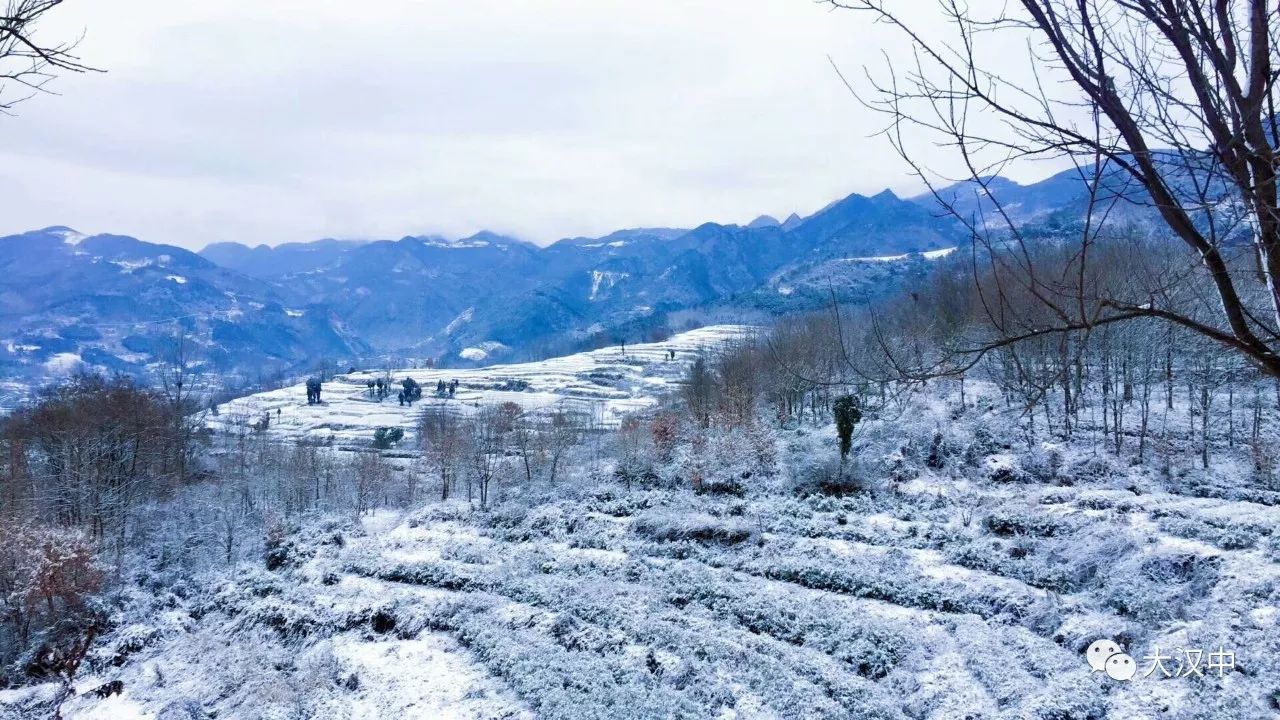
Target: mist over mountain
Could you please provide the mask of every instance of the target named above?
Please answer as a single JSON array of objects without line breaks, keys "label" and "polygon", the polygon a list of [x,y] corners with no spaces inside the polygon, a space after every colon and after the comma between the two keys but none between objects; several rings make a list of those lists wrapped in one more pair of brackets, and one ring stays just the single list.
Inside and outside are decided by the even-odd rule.
[{"label": "mist over mountain", "polygon": [[[904,200],[888,190],[872,196],[852,194],[803,219],[794,213],[782,222],[765,214],[745,225],[706,223],[694,228],[631,228],[594,238],[566,238],[545,248],[488,231],[463,238],[408,236],[395,240],[324,240],[275,246],[216,243],[197,253],[120,235],[85,235],[60,225],[0,239],[0,270],[8,278],[0,299],[0,370],[7,378],[39,379],[83,366],[141,375],[160,359],[176,334],[188,334],[200,347],[201,357],[221,373],[246,380],[277,372],[297,371],[322,360],[359,364],[394,355],[447,364],[529,357],[545,351],[641,339],[704,313],[757,317],[822,307],[836,286],[841,302],[871,302],[928,271],[932,262],[969,240],[963,225],[943,213],[932,193]],[[1084,188],[1077,175],[1067,171],[1028,186],[996,177],[987,187],[1020,221],[1076,212]],[[973,183],[941,189],[965,213],[982,208]]]}]

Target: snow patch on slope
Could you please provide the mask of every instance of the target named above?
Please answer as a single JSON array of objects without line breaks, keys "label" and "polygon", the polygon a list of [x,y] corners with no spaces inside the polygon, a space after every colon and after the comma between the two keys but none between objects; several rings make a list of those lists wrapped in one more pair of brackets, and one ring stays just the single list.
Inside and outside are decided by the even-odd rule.
[{"label": "snow patch on slope", "polygon": [[918,253],[910,253],[888,256],[873,256],[844,258],[840,260],[843,262],[893,262],[905,260],[914,256],[918,255],[927,260],[935,260],[948,256],[957,249],[954,247],[926,251]]},{"label": "snow patch on slope", "polygon": [[82,359],[79,354],[70,352],[62,352],[54,355],[44,363],[45,371],[52,375],[63,376],[73,374],[82,364]]},{"label": "snow patch on slope", "polygon": [[603,271],[596,270],[592,272],[592,285],[589,300],[596,300],[601,289],[608,290],[621,280],[630,276],[626,272]]},{"label": "snow patch on slope", "polygon": [[504,354],[511,349],[507,346],[497,341],[488,341],[476,346],[466,348],[459,352],[459,357],[467,360],[479,362],[483,361],[494,355]]},{"label": "snow patch on slope", "polygon": [[452,335],[458,328],[467,323],[471,322],[474,314],[474,307],[468,307],[445,327],[445,335]]},{"label": "snow patch on slope", "polygon": [[152,260],[149,258],[139,260],[123,260],[109,261],[114,265],[118,266],[122,272],[131,273],[139,269],[152,265]]}]

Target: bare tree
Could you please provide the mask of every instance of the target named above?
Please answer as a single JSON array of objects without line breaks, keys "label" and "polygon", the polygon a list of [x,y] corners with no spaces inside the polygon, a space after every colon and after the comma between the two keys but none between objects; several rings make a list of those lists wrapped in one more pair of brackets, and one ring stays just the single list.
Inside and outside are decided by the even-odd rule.
[{"label": "bare tree", "polygon": [[[891,69],[858,97],[891,118],[885,135],[934,189],[920,158],[906,148],[903,129],[913,127],[936,131],[963,161],[978,203],[971,211],[934,190],[941,204],[965,223],[987,253],[972,262],[1001,272],[980,297],[1001,332],[966,349],[973,355],[1029,337],[1090,329],[1136,318],[1159,318],[1225,345],[1265,374],[1280,377],[1280,205],[1277,194],[1276,54],[1280,13],[1264,0],[1021,0],[992,16],[981,16],[956,0],[939,0],[938,7],[954,32],[949,41],[934,41],[914,24],[917,6],[877,0],[831,0],[834,7],[863,10],[904,33],[916,49],[914,60],[905,71]],[[991,177],[1012,160],[1066,156],[1074,162],[1087,192],[1081,236],[1071,264],[1075,277],[1040,272],[1026,252],[1027,239],[991,187]],[[1092,251],[1103,238],[1117,206],[1139,204],[1153,210],[1163,234],[1176,238],[1188,249],[1186,266],[1165,274],[1140,292],[1093,285],[1087,280]],[[1029,59],[1035,82],[1013,80],[984,59],[982,48],[999,32],[1030,40]],[[1022,318],[1019,303],[1029,299],[1050,322]]]},{"label": "bare tree", "polygon": [[171,427],[168,434],[172,449],[172,470],[179,485],[186,482],[190,466],[197,450],[197,440],[203,424],[204,408],[208,406],[199,399],[200,384],[199,365],[196,359],[197,347],[186,332],[179,329],[163,351],[157,373],[158,385],[171,407]]},{"label": "bare tree", "polygon": [[557,481],[561,467],[569,450],[580,442],[585,422],[580,415],[564,409],[556,409],[550,416],[537,437],[546,461],[548,484],[554,486]]},{"label": "bare tree", "polygon": [[511,432],[511,439],[515,449],[519,454],[525,477],[526,487],[532,487],[535,475],[539,473],[534,469],[541,466],[542,446],[537,441],[538,429],[536,419],[525,412],[518,404],[508,403],[511,407],[513,414]]},{"label": "bare tree", "polygon": [[470,472],[468,477],[474,482],[481,508],[486,509],[489,505],[492,488],[504,463],[504,454],[507,437],[511,427],[512,417],[510,411],[501,406],[485,405],[467,422],[467,453]]},{"label": "bare tree", "polygon": [[82,62],[74,51],[80,39],[50,45],[37,36],[38,26],[46,14],[61,4],[64,0],[6,0],[0,19],[0,113],[8,114],[16,104],[41,92],[48,92],[48,85],[59,73],[82,73],[96,70]]},{"label": "bare tree", "polygon": [[452,496],[464,453],[465,438],[457,416],[443,404],[437,404],[426,409],[422,414],[419,425],[419,435],[422,445],[424,463],[429,471],[440,483],[440,500],[447,500]]},{"label": "bare tree", "polygon": [[703,357],[698,357],[689,369],[687,377],[681,389],[686,404],[699,426],[705,428],[710,425],[716,399],[715,395],[717,387],[716,380],[712,371]]}]

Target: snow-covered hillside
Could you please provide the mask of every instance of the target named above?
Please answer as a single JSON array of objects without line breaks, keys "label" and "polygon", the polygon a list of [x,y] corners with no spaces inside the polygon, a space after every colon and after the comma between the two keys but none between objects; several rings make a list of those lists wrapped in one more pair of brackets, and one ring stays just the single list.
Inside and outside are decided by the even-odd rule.
[{"label": "snow-covered hillside", "polygon": [[[400,427],[412,434],[423,408],[440,403],[464,413],[484,404],[514,402],[529,411],[563,407],[594,413],[601,424],[613,425],[624,415],[652,404],[684,376],[690,363],[754,331],[749,325],[715,325],[678,334],[665,341],[607,348],[535,362],[492,366],[473,369],[416,369],[366,370],[337,376],[323,386],[321,404],[308,405],[303,384],[244,397],[222,404],[207,422],[213,430],[232,432],[269,417],[267,432],[281,439],[301,439],[338,445],[367,446],[376,428]],[[423,399],[409,407],[398,404],[396,394],[403,378],[413,378],[423,388]],[[367,384],[381,378],[391,378],[392,394],[379,400]],[[437,396],[435,389],[438,381],[459,381],[454,395]]]},{"label": "snow-covered hillside", "polygon": [[[1223,482],[1228,467],[1174,481],[1068,444],[1020,448],[1000,439],[1008,419],[980,406],[942,426],[954,407],[912,403],[903,414],[871,422],[855,449],[870,467],[887,448],[899,448],[862,491],[842,497],[797,493],[835,442],[831,425],[800,427],[776,433],[777,471],[737,494],[693,494],[677,487],[633,489],[587,478],[484,511],[457,501],[302,524],[283,540],[272,571],[253,561],[213,574],[198,591],[182,583],[137,594],[119,629],[106,639],[64,709],[67,718],[255,719],[260,718],[820,718],[1060,720],[1274,718],[1280,631],[1276,614],[1280,529],[1274,491],[1253,489],[1251,500],[1212,497],[1247,491],[1239,477]],[[1085,650],[1098,639],[1112,640],[1139,664],[1139,675],[1125,682],[1091,670]],[[718,450],[708,468],[719,478],[742,478],[742,456]],[[41,686],[8,693],[9,707],[39,707]],[[91,691],[118,680],[121,694],[99,700]],[[1230,666],[1209,666],[1211,652],[1234,652]],[[1203,652],[1197,672],[1188,671],[1187,651]],[[1170,656],[1162,670],[1152,658]]]},{"label": "snow-covered hillside", "polygon": [[[224,442],[210,462],[218,481],[180,489],[174,504],[154,503],[138,519],[152,543],[124,568],[106,607],[111,613],[61,708],[67,720],[276,720],[415,718],[644,719],[1189,720],[1274,718],[1280,704],[1280,481],[1269,466],[1258,468],[1256,447],[1274,446],[1275,397],[1255,407],[1256,446],[1221,438],[1206,463],[1194,444],[1201,421],[1177,398],[1144,456],[1110,451],[1114,437],[1083,417],[1070,436],[1031,433],[1021,409],[986,380],[939,379],[910,392],[871,395],[843,460],[830,410],[702,427],[692,406],[657,412],[564,449],[557,474],[544,472],[555,445],[485,444],[483,423],[459,423],[469,448],[447,465],[445,449],[421,462],[293,445],[292,439],[322,439],[368,449],[374,427],[412,424],[418,409],[371,401],[364,385],[374,374],[353,373],[327,385],[326,405],[306,406],[302,386],[228,402],[213,423],[273,415],[270,430]],[[432,390],[436,379],[458,377],[461,390],[446,404],[463,412],[485,402],[594,406],[610,418],[651,403],[680,378],[689,362],[750,331],[740,326],[688,332],[664,343],[608,349],[541,362],[464,371],[402,370]],[[46,679],[0,692],[0,720],[51,717],[59,683]],[[1136,667],[1137,675],[1120,677],[1091,668],[1089,649],[1100,641]],[[491,479],[495,492],[471,494]]]}]

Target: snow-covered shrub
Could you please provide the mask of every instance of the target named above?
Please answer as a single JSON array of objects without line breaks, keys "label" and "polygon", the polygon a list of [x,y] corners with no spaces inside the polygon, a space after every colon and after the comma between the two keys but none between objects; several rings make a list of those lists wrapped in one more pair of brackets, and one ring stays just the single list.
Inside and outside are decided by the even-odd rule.
[{"label": "snow-covered shrub", "polygon": [[282,522],[275,520],[268,524],[265,535],[264,544],[264,560],[267,570],[276,570],[285,566],[288,561],[288,554],[286,546],[287,531]]},{"label": "snow-covered shrub", "polygon": [[992,509],[984,521],[985,526],[992,534],[1003,537],[1028,535],[1042,537],[1052,537],[1069,533],[1079,527],[1079,523],[1068,518],[1051,516],[1040,511],[1033,506],[1022,506],[1015,504]]},{"label": "snow-covered shrub", "polygon": [[[1127,514],[1143,510],[1142,506],[1129,499],[1117,498],[1109,495],[1086,491],[1074,493],[1074,502],[1083,509],[1098,510],[1112,510],[1121,514]],[[1070,502],[1071,495],[1067,495],[1061,502],[1065,503]],[[1153,512],[1153,516],[1157,516],[1157,510]]]},{"label": "snow-covered shrub", "polygon": [[196,700],[184,699],[170,702],[162,707],[155,720],[206,720],[210,716]]},{"label": "snow-covered shrub", "polygon": [[758,464],[752,443],[742,428],[718,428],[710,434],[708,445],[710,463],[704,470],[703,491],[715,494],[742,496],[747,490],[751,479],[762,471]]},{"label": "snow-covered shrub", "polygon": [[1000,449],[1000,445],[997,441],[995,433],[988,424],[986,418],[978,418],[973,423],[968,442],[964,444],[963,457],[966,464],[972,466],[976,466],[988,456],[993,454]]},{"label": "snow-covered shrub", "polygon": [[531,507],[519,502],[508,502],[498,504],[490,508],[488,512],[481,514],[478,520],[490,528],[503,529],[518,527],[524,520]]},{"label": "snow-covered shrub", "polygon": [[1064,456],[1062,451],[1059,447],[1050,445],[1040,445],[1026,451],[1019,456],[1018,460],[1019,464],[1028,477],[1035,482],[1045,484],[1057,483],[1064,464]]},{"label": "snow-covered shrub", "polygon": [[586,549],[610,549],[616,547],[625,531],[623,525],[597,518],[593,518],[581,515],[572,515],[566,525],[567,541],[570,547]]},{"label": "snow-covered shrub", "polygon": [[750,492],[760,492],[769,488],[768,480],[777,470],[777,440],[773,431],[760,423],[754,422],[746,425],[718,426],[690,431],[687,443],[680,445],[675,454],[674,466],[683,486],[692,487],[696,492],[718,495],[743,496]]},{"label": "snow-covered shrub", "polygon": [[519,502],[513,501],[501,505],[493,509],[485,518],[486,524],[494,530],[494,536],[510,542],[527,542],[539,539],[560,539],[566,534],[566,519],[565,514],[559,505],[551,503],[542,504],[530,507]]},{"label": "snow-covered shrub", "polygon": [[[1015,533],[1003,539],[985,537],[948,545],[945,550],[947,559],[959,565],[1019,579],[1033,586],[1058,593],[1072,593],[1100,585],[1112,564],[1136,550],[1137,544],[1131,536],[1103,523],[1097,523],[1083,528],[1052,526],[1036,523],[1037,529],[1048,534]],[[1001,522],[1024,527],[1028,520],[1019,516],[1004,516]]]},{"label": "snow-covered shrub", "polygon": [[664,496],[661,492],[654,491],[626,493],[612,488],[601,488],[586,499],[587,507],[600,513],[614,517],[630,517],[659,504]]},{"label": "snow-covered shrub", "polygon": [[806,463],[792,471],[792,491],[802,497],[820,496],[824,495],[838,497],[872,491],[874,486],[862,469],[861,464],[854,462],[842,462],[836,456],[809,457]]},{"label": "snow-covered shrub", "polygon": [[1060,482],[1065,485],[1073,485],[1078,483],[1089,484],[1097,484],[1127,475],[1125,471],[1117,465],[1115,459],[1107,454],[1088,454],[1079,456],[1067,463],[1060,476]]},{"label": "snow-covered shrub", "polygon": [[1052,637],[1053,633],[1061,627],[1066,614],[1058,597],[1054,592],[1046,593],[1044,597],[1038,598],[1026,609],[1021,620],[1023,626],[1043,637]]},{"label": "snow-covered shrub", "polygon": [[754,536],[754,529],[742,518],[718,518],[702,513],[685,513],[670,511],[652,511],[636,517],[631,524],[637,534],[659,542],[668,542],[688,540],[729,545],[746,542]]},{"label": "snow-covered shrub", "polygon": [[1258,528],[1241,522],[1229,522],[1216,526],[1207,522],[1183,517],[1168,516],[1159,518],[1158,523],[1161,530],[1177,536],[1205,541],[1226,550],[1237,550],[1250,548],[1256,545],[1262,533]]},{"label": "snow-covered shrub", "polygon": [[721,616],[730,617],[753,634],[771,637],[793,645],[817,649],[852,667],[859,676],[875,679],[883,677],[893,670],[910,646],[908,628],[873,617],[848,618],[848,607],[843,601],[810,593],[799,593],[738,583],[727,583],[722,574],[710,570],[681,567],[664,578],[667,585],[679,591],[672,599],[683,606],[696,601]]},{"label": "snow-covered shrub", "polygon": [[1219,558],[1174,551],[1155,551],[1124,558],[1113,565],[1101,596],[1104,603],[1119,612],[1145,623],[1150,623],[1185,617],[1190,606],[1205,599],[1218,579]]},{"label": "snow-covered shrub", "polygon": [[882,463],[887,479],[894,485],[907,482],[919,476],[924,468],[912,444],[908,443],[900,445],[882,459]]},{"label": "snow-covered shrub", "polygon": [[[54,718],[55,704],[59,696],[62,684],[58,682],[46,682],[36,685],[9,690],[0,690],[0,720],[27,720],[33,718]],[[0,682],[5,679],[0,670]]]},{"label": "snow-covered shrub", "polygon": [[391,581],[458,591],[482,590],[485,586],[488,569],[482,566],[454,562],[442,559],[398,562],[351,562],[346,569],[350,572]]},{"label": "snow-covered shrub", "polygon": [[1191,583],[1198,590],[1206,590],[1217,582],[1221,557],[1200,555],[1191,552],[1157,551],[1142,558],[1140,569],[1143,578],[1160,584]]},{"label": "snow-covered shrub", "polygon": [[448,501],[430,504],[411,514],[407,519],[407,524],[411,527],[449,522],[462,522],[470,518],[476,512],[465,500],[452,500]]},{"label": "snow-covered shrub", "polygon": [[114,666],[122,666],[129,657],[156,642],[161,636],[161,631],[157,628],[148,624],[135,623],[118,629],[112,633],[110,647],[105,650],[109,663]]},{"label": "snow-covered shrub", "polygon": [[1103,720],[1108,717],[1106,699],[1096,682],[1090,682],[1086,677],[1053,678],[1045,690],[1034,694],[1027,704],[1023,716],[1037,720]]},{"label": "snow-covered shrub", "polygon": [[1280,535],[1272,535],[1262,545],[1263,555],[1273,562],[1280,563]]},{"label": "snow-covered shrub", "polygon": [[492,549],[481,545],[459,542],[453,542],[442,547],[440,553],[441,559],[466,564],[487,564],[497,561],[492,555]]},{"label": "snow-covered shrub", "polygon": [[[267,569],[274,571],[298,566],[315,555],[318,542],[314,535],[315,527],[310,525],[306,537],[299,537],[299,527],[291,526],[278,519],[273,519],[268,522],[264,538],[263,553],[264,564]],[[332,538],[332,531],[327,535]]]}]

